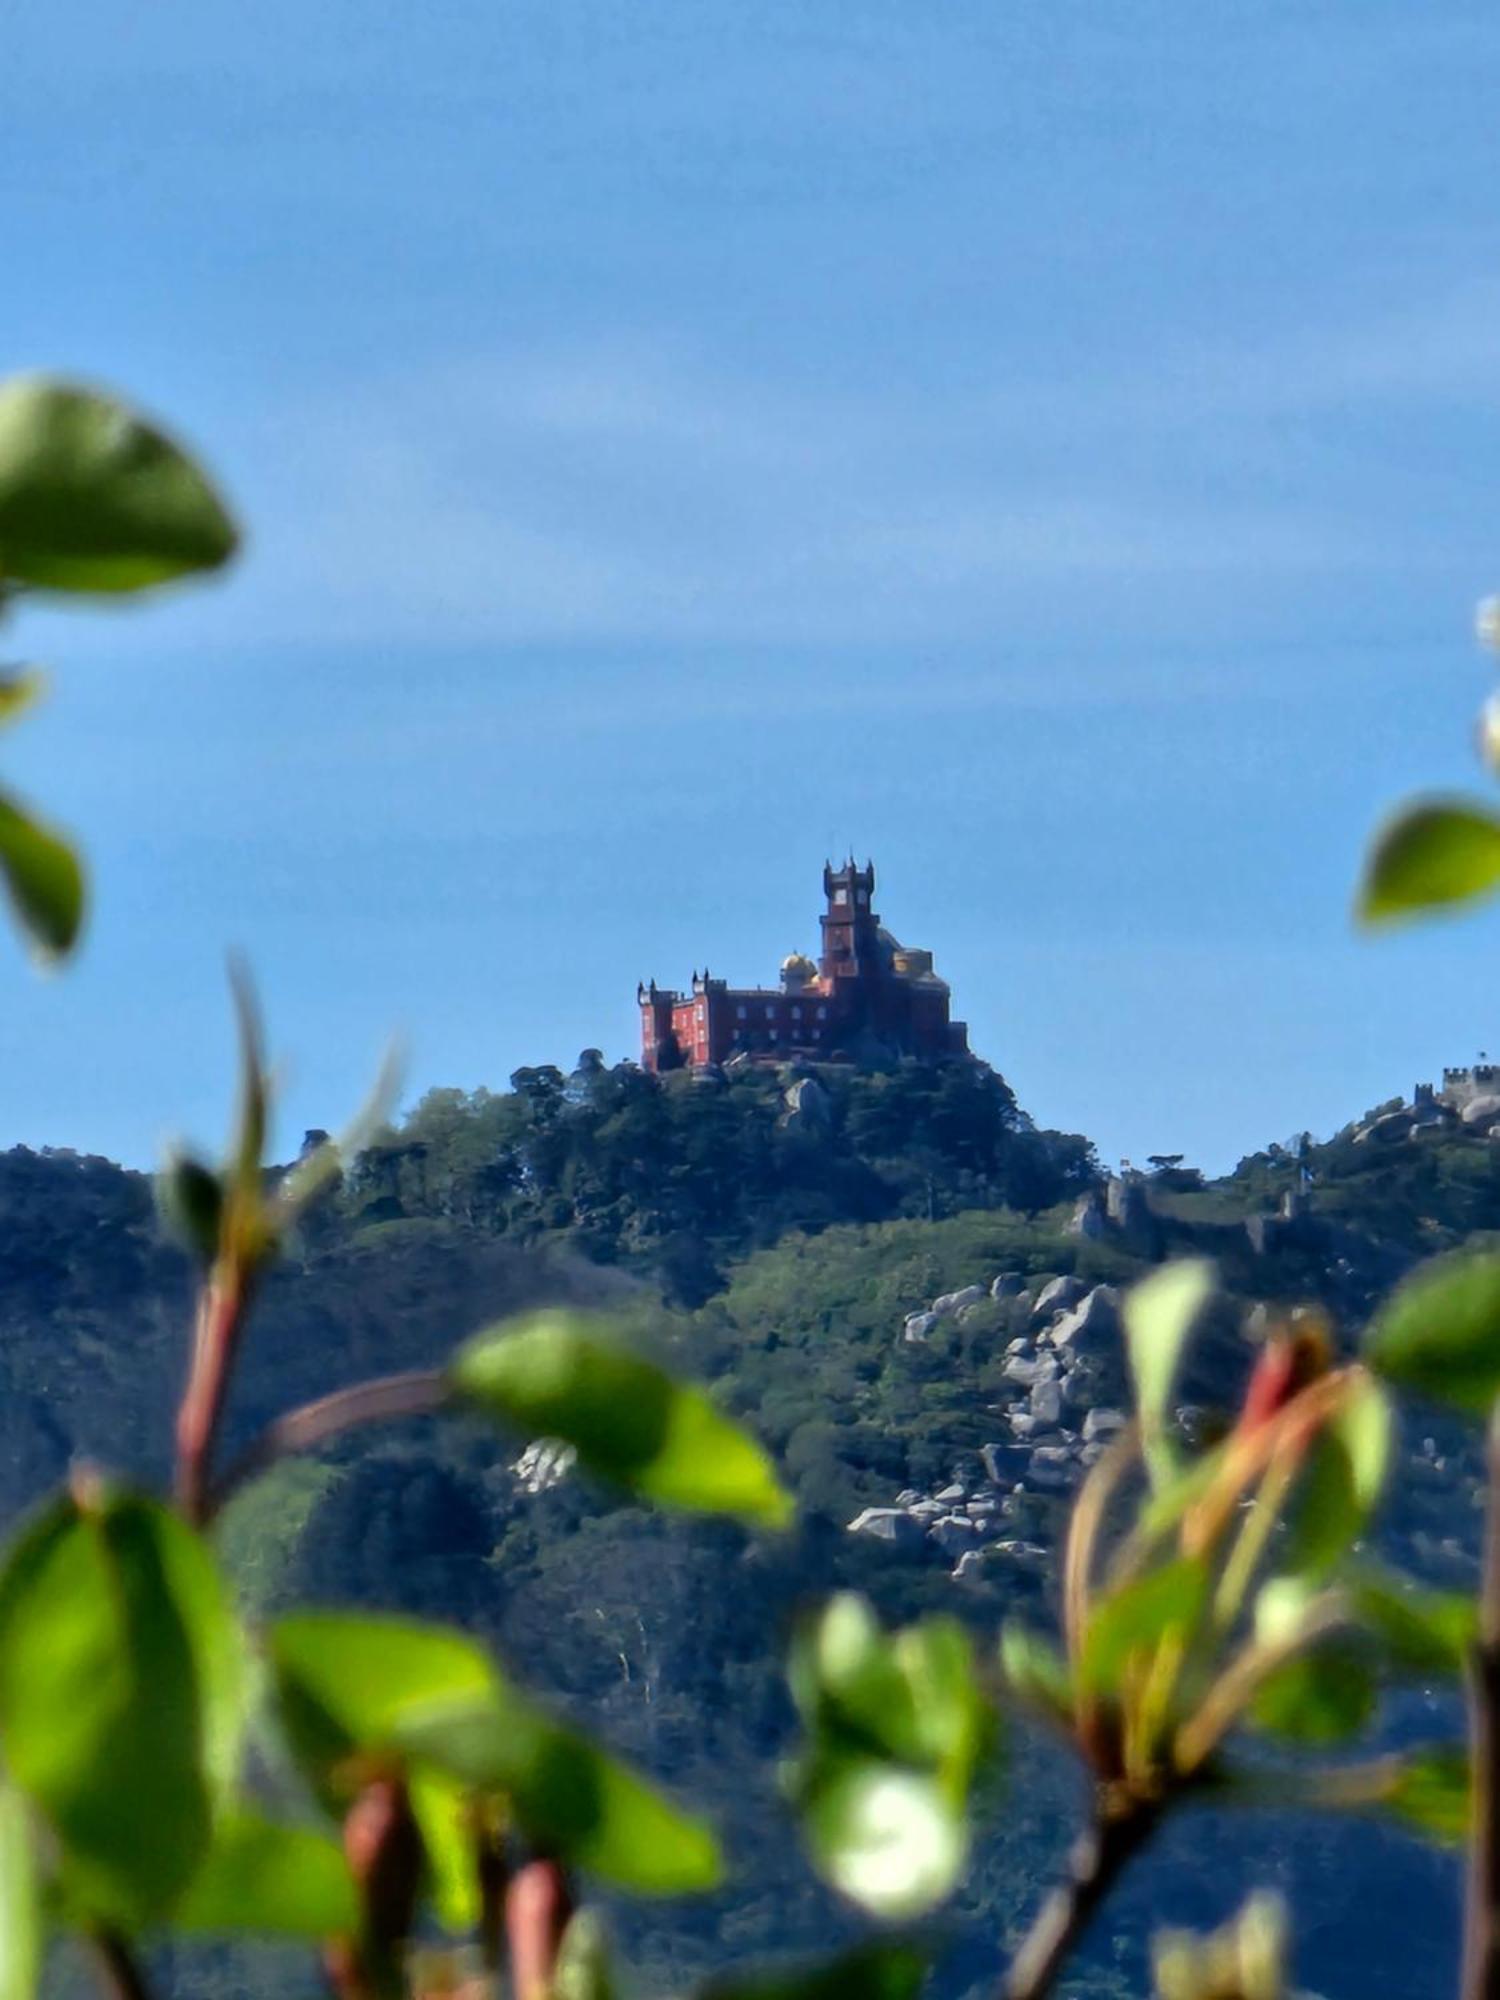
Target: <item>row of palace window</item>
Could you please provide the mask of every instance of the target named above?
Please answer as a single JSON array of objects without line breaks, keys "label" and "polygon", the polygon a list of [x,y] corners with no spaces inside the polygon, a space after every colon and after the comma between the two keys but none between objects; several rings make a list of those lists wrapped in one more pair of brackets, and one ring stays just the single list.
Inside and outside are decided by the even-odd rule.
[{"label": "row of palace window", "polygon": [[[764,1011],[766,1020],[777,1020],[779,1011],[775,1005],[767,1005]],[[793,1005],[790,1009],[790,1018],[795,1021],[800,1021],[803,1017],[803,1008],[799,1005]],[[748,1020],[749,1006],[741,1003],[736,1010],[737,1018],[742,1021]],[[816,1018],[820,1021],[827,1019],[827,1007],[820,1004],[816,1010]]]}]

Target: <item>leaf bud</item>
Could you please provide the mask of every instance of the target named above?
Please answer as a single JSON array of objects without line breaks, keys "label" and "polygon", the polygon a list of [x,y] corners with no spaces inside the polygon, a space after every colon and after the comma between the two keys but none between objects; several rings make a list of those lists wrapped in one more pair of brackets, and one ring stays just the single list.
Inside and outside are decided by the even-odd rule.
[{"label": "leaf bud", "polygon": [[186,1246],[207,1264],[215,1257],[219,1246],[225,1194],[220,1176],[191,1153],[177,1151],[170,1157],[156,1178],[157,1203],[164,1221]]}]

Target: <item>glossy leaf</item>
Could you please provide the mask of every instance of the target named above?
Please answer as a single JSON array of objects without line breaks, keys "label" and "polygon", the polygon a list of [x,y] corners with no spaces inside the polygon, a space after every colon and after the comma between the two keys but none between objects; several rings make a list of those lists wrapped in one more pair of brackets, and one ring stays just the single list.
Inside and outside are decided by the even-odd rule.
[{"label": "glossy leaf", "polygon": [[706,1824],[681,1812],[629,1769],[498,1681],[487,1694],[411,1712],[396,1732],[400,1749],[420,1763],[433,1766],[475,1794],[504,1796],[534,1844],[640,1894],[695,1893],[715,1886],[723,1876],[718,1844]]},{"label": "glossy leaf", "polygon": [[76,942],[82,924],[85,892],[82,867],[71,847],[61,835],[38,822],[12,800],[0,795],[0,870],[15,917],[41,959],[55,959],[66,955]]},{"label": "glossy leaf", "polygon": [[1381,1803],[1384,1811],[1441,1844],[1458,1845],[1468,1838],[1472,1814],[1472,1804],[1468,1753],[1461,1745],[1441,1745],[1404,1756]]},{"label": "glossy leaf", "polygon": [[1187,1339],[1213,1293],[1215,1281],[1212,1266],[1203,1260],[1182,1260],[1163,1267],[1127,1292],[1123,1310],[1127,1350],[1134,1381],[1143,1452],[1153,1485],[1158,1488],[1173,1476],[1176,1464],[1166,1437],[1167,1408]]},{"label": "glossy leaf", "polygon": [[0,578],[12,583],[68,592],[128,592],[222,565],[236,548],[237,533],[223,503],[203,473],[180,448],[114,398],[67,382],[36,376],[18,378],[0,387]]},{"label": "glossy leaf", "polygon": [[1476,1413],[1487,1414],[1500,1390],[1500,1256],[1460,1254],[1429,1261],[1399,1287],[1376,1315],[1365,1344],[1370,1365],[1396,1384]]},{"label": "glossy leaf", "polygon": [[1357,913],[1365,923],[1384,923],[1469,902],[1500,889],[1500,817],[1464,800],[1417,801],[1400,809],[1377,834],[1358,896]]},{"label": "glossy leaf", "polygon": [[1144,1650],[1152,1650],[1168,1637],[1189,1635],[1201,1619],[1207,1602],[1209,1574],[1206,1564],[1198,1558],[1178,1558],[1128,1583],[1096,1603],[1087,1628],[1078,1673],[1080,1687],[1090,1695],[1115,1691],[1132,1656]]},{"label": "glossy leaf", "polygon": [[73,1897],[101,1918],[131,1924],[162,1913],[192,1877],[207,1850],[214,1813],[237,1763],[242,1686],[239,1640],[206,1548],[175,1515],[147,1500],[102,1494],[57,1502],[23,1536],[0,1579],[0,1723],[10,1775],[51,1822],[63,1845]]},{"label": "glossy leaf", "polygon": [[259,1933],[264,1935],[324,1939],[354,1931],[358,1921],[358,1899],[341,1847],[327,1836],[304,1827],[280,1826],[249,1815],[238,1815],[219,1827],[208,1856],[172,1912],[172,1927],[179,1932],[215,1934]]},{"label": "glossy leaf", "polygon": [[455,1395],[525,1437],[553,1437],[573,1444],[584,1467],[647,1499],[671,1506],[733,1515],[753,1524],[780,1527],[788,1523],[793,1507],[761,1445],[719,1412],[701,1389],[677,1384],[666,1373],[615,1344],[603,1322],[567,1312],[544,1312],[483,1332],[458,1353],[451,1370]]},{"label": "glossy leaf", "polygon": [[35,1840],[24,1801],[15,1790],[0,1786],[0,2000],[33,2000],[40,1977],[44,1941],[40,1883],[37,1869]]},{"label": "glossy leaf", "polygon": [[866,1944],[832,1960],[800,1967],[735,1973],[701,1988],[698,2000],[916,2000],[927,1973],[927,1959],[913,1947],[902,1943]]}]

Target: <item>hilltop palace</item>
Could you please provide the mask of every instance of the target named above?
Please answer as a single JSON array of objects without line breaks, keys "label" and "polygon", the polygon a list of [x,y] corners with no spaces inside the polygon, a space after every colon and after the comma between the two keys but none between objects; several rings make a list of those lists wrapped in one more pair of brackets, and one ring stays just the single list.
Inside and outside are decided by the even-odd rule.
[{"label": "hilltop palace", "polygon": [[825,865],[821,956],[817,963],[797,952],[783,960],[778,987],[738,989],[704,971],[694,973],[688,994],[658,987],[655,982],[638,987],[644,1068],[654,1071],[719,1064],[737,1056],[783,1059],[790,1056],[828,1060],[858,1060],[868,1055],[904,1056],[926,1061],[968,1053],[966,1026],[950,1018],[950,988],[934,971],[931,952],[901,945],[871,908],[876,876],[872,862],[859,869],[852,858],[838,869]]}]

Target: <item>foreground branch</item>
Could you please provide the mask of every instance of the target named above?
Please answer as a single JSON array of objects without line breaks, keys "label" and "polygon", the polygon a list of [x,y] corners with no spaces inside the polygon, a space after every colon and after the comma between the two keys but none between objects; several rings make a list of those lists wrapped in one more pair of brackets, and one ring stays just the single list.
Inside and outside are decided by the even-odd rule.
[{"label": "foreground branch", "polygon": [[1469,1697],[1473,1819],[1465,1909],[1461,2000],[1500,2000],[1500,1410],[1491,1417],[1488,1453],[1488,1493],[1477,1646],[1470,1670]]},{"label": "foreground branch", "polygon": [[1004,2000],[1040,2000],[1049,1993],[1066,1960],[1126,1865],[1147,1842],[1158,1818],[1154,1810],[1137,1807],[1125,1816],[1100,1816],[1079,1836],[1070,1855],[1068,1879],[1045,1901],[1012,1963],[1003,1990]]},{"label": "foreground branch", "polygon": [[240,1486],[284,1457],[312,1449],[345,1432],[362,1426],[440,1412],[450,1400],[447,1376],[440,1370],[417,1370],[378,1378],[334,1393],[300,1407],[277,1419],[239,1456],[206,1496],[203,1519],[211,1520]]},{"label": "foreground branch", "polygon": [[189,1377],[176,1419],[176,1494],[181,1511],[194,1526],[203,1526],[212,1513],[208,1492],[212,1463],[240,1334],[249,1301],[247,1283],[239,1268],[216,1263],[204,1283],[196,1310]]}]

